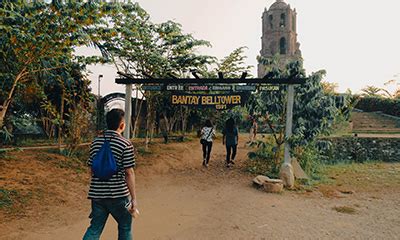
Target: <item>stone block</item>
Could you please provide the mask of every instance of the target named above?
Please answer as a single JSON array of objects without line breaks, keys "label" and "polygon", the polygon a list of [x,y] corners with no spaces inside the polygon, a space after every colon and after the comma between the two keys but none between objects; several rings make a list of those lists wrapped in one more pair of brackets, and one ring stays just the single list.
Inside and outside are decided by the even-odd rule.
[{"label": "stone block", "polygon": [[280,173],[280,178],[283,182],[283,184],[286,188],[291,189],[294,187],[295,180],[294,177],[294,173],[292,165],[289,163],[285,163],[281,166]]}]

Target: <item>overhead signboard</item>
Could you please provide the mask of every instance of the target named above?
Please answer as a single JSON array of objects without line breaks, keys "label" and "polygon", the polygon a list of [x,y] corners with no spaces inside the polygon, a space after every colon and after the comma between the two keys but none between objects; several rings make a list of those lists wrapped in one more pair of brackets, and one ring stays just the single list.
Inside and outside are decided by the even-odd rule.
[{"label": "overhead signboard", "polygon": [[256,91],[257,87],[254,85],[235,85],[235,91]]},{"label": "overhead signboard", "polygon": [[162,91],[163,89],[162,90],[162,85],[143,85],[142,88],[142,90],[147,91]]},{"label": "overhead signboard", "polygon": [[171,97],[171,103],[174,105],[182,105],[201,108],[214,108],[220,110],[227,109],[236,106],[243,105],[245,102],[244,96],[241,94],[192,94],[174,93]]},{"label": "overhead signboard", "polygon": [[232,91],[232,85],[212,85],[214,86],[210,86],[210,90],[215,91]]},{"label": "overhead signboard", "polygon": [[187,86],[187,91],[207,91],[209,90],[209,86],[203,86],[197,85],[195,86]]},{"label": "overhead signboard", "polygon": [[166,89],[169,91],[182,91],[184,90],[184,86],[182,85],[167,85]]},{"label": "overhead signboard", "polygon": [[279,86],[273,85],[262,85],[261,87],[260,85],[258,89],[261,91],[277,91],[279,90]]},{"label": "overhead signboard", "polygon": [[240,92],[246,92],[250,91],[253,92],[257,90],[262,91],[275,91],[279,90],[279,86],[273,85],[168,85],[164,87],[163,85],[143,85],[141,90],[148,91],[161,91],[165,90],[170,91],[189,91],[193,92],[216,91],[222,91],[229,92],[233,91]]}]

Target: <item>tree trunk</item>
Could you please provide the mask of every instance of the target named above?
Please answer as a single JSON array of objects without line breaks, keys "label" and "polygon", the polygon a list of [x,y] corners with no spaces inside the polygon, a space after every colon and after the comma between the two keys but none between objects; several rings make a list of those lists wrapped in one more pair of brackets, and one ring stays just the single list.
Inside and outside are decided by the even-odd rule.
[{"label": "tree trunk", "polygon": [[152,114],[152,107],[151,100],[149,97],[147,100],[147,111],[146,124],[146,128],[145,145],[145,149],[148,149],[149,143],[150,143],[151,133],[150,131],[152,126],[151,122],[152,122],[151,116]]},{"label": "tree trunk", "polygon": [[184,136],[186,132],[187,128],[187,123],[189,110],[188,107],[184,106],[182,108],[182,113],[181,117],[182,116],[181,120],[182,128],[182,135]]},{"label": "tree trunk", "polygon": [[4,125],[5,116],[6,110],[1,110],[0,113],[0,129],[2,129]]},{"label": "tree trunk", "polygon": [[135,111],[135,118],[133,130],[133,136],[134,138],[137,137],[137,131],[139,128],[140,119],[141,113],[143,102],[144,96],[142,96],[142,98],[139,104],[138,103],[138,98],[136,98]]},{"label": "tree trunk", "polygon": [[4,125],[6,114],[9,106],[12,100],[15,91],[19,81],[27,74],[26,67],[24,67],[15,78],[12,86],[8,94],[8,97],[0,107],[0,129],[2,129]]},{"label": "tree trunk", "polygon": [[178,119],[177,115],[179,115],[179,111],[174,111],[173,115],[170,118],[168,122],[169,123],[168,130],[170,132],[172,132],[174,129],[174,127]]},{"label": "tree trunk", "polygon": [[62,131],[63,123],[64,107],[65,91],[63,88],[62,92],[61,101],[60,118],[59,126],[58,131],[58,147],[60,152],[61,152],[62,138]]},{"label": "tree trunk", "polygon": [[169,120],[167,116],[166,111],[163,111],[163,117],[165,122],[165,126],[167,129],[166,128],[168,134],[170,132],[169,121]]}]

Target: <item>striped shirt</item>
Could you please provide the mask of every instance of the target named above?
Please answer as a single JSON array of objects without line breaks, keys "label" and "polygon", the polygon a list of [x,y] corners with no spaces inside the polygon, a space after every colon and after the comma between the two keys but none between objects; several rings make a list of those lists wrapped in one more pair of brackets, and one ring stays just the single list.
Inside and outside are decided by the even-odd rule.
[{"label": "striped shirt", "polygon": [[[109,180],[103,181],[97,178],[92,175],[88,197],[90,199],[98,199],[119,198],[129,196],[130,194],[125,178],[125,169],[130,168],[135,166],[135,159],[136,159],[133,146],[130,141],[121,136],[118,132],[110,130],[106,130],[105,135],[106,139],[109,140],[111,150],[116,161],[117,162],[118,172],[112,176]],[[104,136],[98,136],[92,143],[90,147],[90,156],[87,164],[91,167],[93,159],[95,158],[96,154],[102,146],[104,142]]]}]

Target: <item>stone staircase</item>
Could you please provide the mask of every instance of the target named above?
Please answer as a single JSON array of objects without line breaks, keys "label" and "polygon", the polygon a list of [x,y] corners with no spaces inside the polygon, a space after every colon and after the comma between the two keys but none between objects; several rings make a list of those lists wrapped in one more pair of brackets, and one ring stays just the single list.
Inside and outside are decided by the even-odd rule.
[{"label": "stone staircase", "polygon": [[400,133],[400,119],[398,118],[383,114],[380,112],[368,112],[354,111],[351,118],[353,125],[352,132],[357,133],[378,133],[387,134],[396,133]]}]

